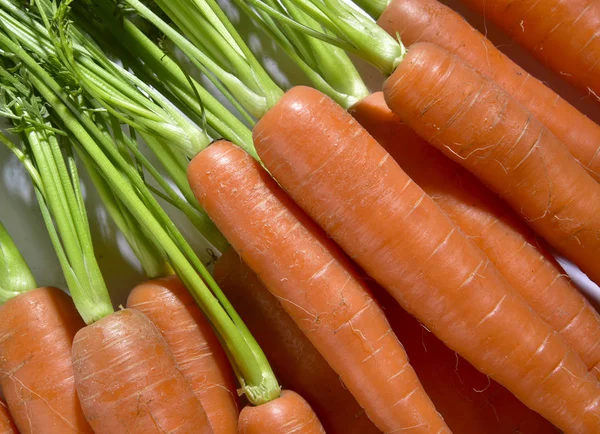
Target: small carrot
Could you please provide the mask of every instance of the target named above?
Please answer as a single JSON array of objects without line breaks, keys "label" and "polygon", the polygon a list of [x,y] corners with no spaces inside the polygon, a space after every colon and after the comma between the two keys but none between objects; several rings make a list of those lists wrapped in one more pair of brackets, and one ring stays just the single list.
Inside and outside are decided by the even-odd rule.
[{"label": "small carrot", "polygon": [[339,249],[285,194],[260,166],[257,162],[241,149],[228,142],[218,141],[198,154],[189,165],[188,174],[191,188],[202,206],[231,244],[274,296],[280,299],[284,308],[345,384],[370,418],[381,431],[387,432],[412,427],[415,432],[448,432],[443,421],[422,388],[402,348],[379,307]]},{"label": "small carrot", "polygon": [[[378,20],[378,24],[393,36],[399,35],[407,46],[420,42],[431,42],[458,56],[479,72],[492,80],[523,105],[568,147],[570,151],[590,173],[596,180],[600,182],[600,127],[581,113],[542,82],[529,74],[500,51],[483,35],[475,29],[457,13],[447,6],[436,0],[392,0]],[[526,1],[512,1],[511,7],[532,2]],[[549,51],[551,58],[555,59],[555,51]],[[540,1],[539,6],[547,3]]]},{"label": "small carrot", "polygon": [[474,176],[423,140],[386,106],[382,92],[378,92],[364,99],[354,106],[351,111],[354,117],[390,154],[406,172],[438,205],[488,256],[504,277],[525,299],[528,303],[553,329],[557,331],[591,369],[600,361],[600,316],[586,299],[572,284],[556,260],[537,241],[535,235],[502,200],[482,185]]},{"label": "small carrot", "polygon": [[252,406],[247,406],[241,411],[239,421],[239,434],[262,434],[266,433],[275,434],[325,434],[325,431],[309,405],[301,396],[294,392],[287,390],[283,390],[279,398],[262,405],[256,407]]},{"label": "small carrot", "polygon": [[139,310],[155,324],[161,332],[180,369],[199,399],[206,413],[214,434],[237,433],[238,408],[235,382],[229,361],[211,327],[187,290],[176,275],[166,277],[147,281],[135,287],[131,292],[127,301],[127,307]]},{"label": "small carrot", "polygon": [[0,400],[0,434],[18,434],[18,432],[8,408],[7,404]]},{"label": "small carrot", "polygon": [[501,28],[520,44],[530,51],[538,60],[561,76],[565,80],[574,84],[587,94],[592,94],[596,99],[600,98],[600,43],[597,32],[600,21],[600,5],[595,0],[546,0],[542,2],[530,0],[511,1],[507,0],[460,0],[482,14],[486,18]]},{"label": "small carrot", "polygon": [[216,262],[214,270],[215,278],[237,311],[251,330],[270,361],[284,388],[296,391],[309,403],[317,415],[327,433],[334,434],[375,434],[381,432],[373,424],[340,379],[285,311],[278,300],[266,289],[257,276],[241,259],[234,249],[228,249]]},{"label": "small carrot", "polygon": [[505,280],[481,250],[471,241],[439,210],[434,201],[407,176],[380,145],[344,110],[318,91],[304,87],[297,87],[290,90],[257,124],[253,133],[256,148],[265,166],[296,202],[372,277],[388,290],[402,306],[478,369],[506,387],[528,406],[566,432],[591,433],[600,430],[600,387],[581,360],[567,345],[526,303]]}]

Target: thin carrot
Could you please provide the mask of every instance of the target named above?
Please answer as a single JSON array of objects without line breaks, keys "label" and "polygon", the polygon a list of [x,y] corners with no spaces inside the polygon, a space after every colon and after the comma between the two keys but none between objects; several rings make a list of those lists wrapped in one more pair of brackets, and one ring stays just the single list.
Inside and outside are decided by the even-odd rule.
[{"label": "thin carrot", "polygon": [[375,434],[381,432],[373,424],[340,379],[285,311],[278,300],[266,289],[257,276],[241,259],[234,249],[228,249],[216,262],[214,270],[215,278],[240,315],[251,330],[270,361],[284,388],[296,391],[309,403],[317,415],[327,433],[334,434]]},{"label": "thin carrot", "polygon": [[161,332],[180,369],[198,397],[206,413],[214,434],[237,433],[238,408],[235,381],[231,367],[223,350],[210,325],[179,278],[175,275],[147,281],[135,287],[131,292],[127,301],[127,307],[139,310],[155,324]]},{"label": "thin carrot", "polygon": [[265,284],[271,293],[281,300],[284,308],[342,380],[376,426],[384,432],[412,428],[414,432],[449,432],[422,388],[402,348],[379,307],[339,249],[326,236],[283,192],[254,159],[239,148],[226,141],[219,141],[197,155],[187,168],[191,187],[202,206],[243,259]]},{"label": "thin carrot", "polygon": [[0,400],[0,434],[18,434],[18,432],[8,408],[7,404]]},{"label": "thin carrot", "polygon": [[437,207],[431,198],[406,175],[383,148],[340,107],[315,89],[296,87],[287,92],[283,99],[260,120],[254,130],[255,146],[265,166],[298,204],[370,275],[389,291],[397,301],[449,346],[480,370],[506,387],[528,406],[566,432],[595,433],[600,429],[600,387],[581,360],[567,345],[526,303],[503,278],[482,251],[459,230]]},{"label": "thin carrot", "polygon": [[250,406],[246,406],[241,412],[239,420],[239,434],[262,434],[266,433],[279,434],[325,434],[325,431],[314,413],[308,404],[301,396],[294,392],[287,390],[283,390],[279,398],[257,407]]},{"label": "thin carrot", "polygon": [[[570,151],[592,175],[596,180],[600,182],[600,127],[581,113],[543,83],[528,73],[501,52],[483,35],[476,30],[457,13],[437,0],[393,0],[384,11],[377,23],[392,35],[399,35],[407,46],[420,42],[431,42],[458,56],[482,74],[490,78],[523,105],[568,147]],[[531,2],[512,1],[512,6]],[[550,57],[554,58],[555,52],[551,51]],[[538,5],[547,4],[539,1]]]},{"label": "thin carrot", "polygon": [[558,263],[540,244],[533,233],[504,202],[486,188],[470,173],[428,144],[400,120],[386,105],[382,93],[378,92],[364,99],[353,107],[351,113],[361,124],[390,154],[406,172],[437,204],[487,255],[507,281],[523,296],[528,303],[553,329],[557,331],[591,369],[600,362],[600,316],[586,299],[571,283]]},{"label": "thin carrot", "polygon": [[59,289],[48,287],[42,287],[25,293],[13,298],[0,307],[0,368],[2,372],[0,384],[14,420],[22,433],[91,433],[92,429],[88,424],[81,409],[75,388],[71,358],[71,345],[75,334],[84,324],[77,312],[70,297]]},{"label": "thin carrot", "polygon": [[593,0],[546,0],[542,2],[531,0],[512,1],[508,0],[460,0],[479,12],[510,35],[514,39],[531,52],[538,60],[558,74],[564,79],[576,85],[586,94],[591,93],[595,98],[600,99],[600,43],[597,32],[600,22],[600,4]]},{"label": "thin carrot", "polygon": [[533,115],[493,83],[483,77],[457,57],[432,44],[419,43],[411,46],[405,59],[384,85],[384,94],[389,107],[419,135],[473,173],[511,205],[531,227],[558,250],[573,261],[595,282],[600,282],[600,236],[600,187],[572,158],[563,144],[544,127]]}]

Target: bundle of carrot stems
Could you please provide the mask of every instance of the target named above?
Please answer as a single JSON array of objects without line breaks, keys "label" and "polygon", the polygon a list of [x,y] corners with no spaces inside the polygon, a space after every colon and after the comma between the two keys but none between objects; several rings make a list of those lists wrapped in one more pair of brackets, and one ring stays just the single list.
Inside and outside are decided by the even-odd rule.
[{"label": "bundle of carrot stems", "polygon": [[[600,126],[508,57],[450,7],[431,0],[0,0],[0,115],[7,124],[0,138],[30,179],[40,213],[66,282],[65,289],[39,285],[13,235],[29,228],[0,227],[0,433],[212,433],[216,434],[523,433],[600,433],[600,319],[597,301],[580,291],[554,257],[567,258],[595,284],[600,284]],[[547,67],[594,100],[600,93],[600,4],[590,0],[462,0],[526,48]],[[126,305],[117,307],[104,276],[118,271],[101,269],[81,177],[83,171],[147,277],[129,292]],[[251,23],[302,76],[302,84],[281,81],[252,33],[240,35],[241,22]],[[355,66],[358,57],[386,77],[382,89],[369,90]],[[191,236],[210,247],[210,258],[204,262],[186,238]],[[188,223],[186,235],[170,216],[176,214]]]}]

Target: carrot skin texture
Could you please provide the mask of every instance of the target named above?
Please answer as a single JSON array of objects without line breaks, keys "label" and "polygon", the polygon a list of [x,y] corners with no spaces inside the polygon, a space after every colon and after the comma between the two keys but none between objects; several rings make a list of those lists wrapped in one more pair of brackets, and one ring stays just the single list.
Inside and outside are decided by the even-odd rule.
[{"label": "carrot skin texture", "polygon": [[86,421],[77,396],[73,374],[73,367],[71,359],[71,346],[75,335],[84,325],[70,297],[59,289],[51,287],[41,287],[15,297],[0,307],[0,384],[14,421],[21,433],[91,433],[92,429]]},{"label": "carrot skin texture", "polygon": [[[386,106],[382,92],[377,92],[360,101],[350,111],[354,118],[379,142],[401,167],[437,204],[487,255],[505,278],[525,299],[532,308],[575,350],[591,371],[600,361],[600,317],[594,308],[572,284],[556,260],[538,242],[535,235],[499,197],[487,189],[478,179],[423,140]],[[595,374],[600,380],[597,370]]]},{"label": "carrot skin texture", "polygon": [[180,371],[160,332],[148,318],[135,309],[125,309],[110,315],[80,330],[75,337],[72,350],[76,384],[83,410],[95,433],[161,433],[166,432],[211,434],[212,430],[200,402]]},{"label": "carrot skin texture", "polygon": [[540,2],[529,0],[460,0],[465,4],[478,12],[502,29],[521,45],[527,49],[544,65],[553,70],[563,78],[578,87],[586,94],[593,92],[596,99],[600,94],[600,43],[597,32],[600,27],[600,4],[593,0],[547,0]]},{"label": "carrot skin texture", "polygon": [[[394,37],[398,33],[406,47],[418,42],[431,42],[458,56],[482,74],[492,80],[523,105],[566,145],[573,154],[596,180],[600,182],[600,127],[572,106],[539,80],[529,74],[496,48],[487,38],[476,30],[457,13],[436,0],[393,0],[379,18],[378,24]],[[513,1],[513,5],[530,2]],[[548,2],[538,2],[542,5]]]},{"label": "carrot skin texture", "polygon": [[384,85],[384,94],[388,106],[419,135],[453,160],[465,167],[511,205],[532,228],[558,250],[575,263],[596,283],[600,281],[600,186],[570,155],[565,146],[540,123],[533,115],[496,85],[479,74],[456,56],[432,44],[419,43],[410,47],[404,60]]},{"label": "carrot skin texture", "polygon": [[180,369],[200,401],[206,413],[214,434],[237,434],[238,408],[235,381],[232,369],[225,353],[211,327],[191,295],[176,275],[165,277],[145,282],[135,287],[131,292],[127,301],[127,307],[139,310],[155,324],[164,338]]},{"label": "carrot skin texture", "polygon": [[279,434],[326,434],[318,419],[308,404],[301,396],[294,392],[287,390],[283,390],[280,397],[265,404],[255,407],[251,406],[247,406],[241,411],[239,421],[239,434],[262,434],[266,433]]},{"label": "carrot skin texture", "polygon": [[390,292],[399,303],[445,343],[482,371],[512,391],[520,400],[566,432],[591,433],[600,430],[600,386],[588,372],[585,365],[566,344],[526,303],[504,279],[481,250],[461,232],[422,190],[400,168],[383,148],[346,112],[330,99],[314,89],[299,87],[290,90],[256,125],[253,133],[255,146],[263,163],[296,202],[372,277]]},{"label": "carrot skin texture", "polygon": [[310,404],[328,434],[373,434],[382,433],[373,424],[348,390],[344,386],[336,374],[285,311],[278,300],[266,289],[257,276],[241,259],[234,249],[228,249],[215,264],[214,275],[218,284],[259,343],[284,388],[297,392]]},{"label": "carrot skin texture", "polygon": [[188,166],[188,176],[192,190],[202,206],[249,267],[256,273],[271,293],[281,300],[283,307],[339,376],[376,426],[384,432],[416,427],[409,432],[448,432],[447,428],[418,381],[402,347],[393,333],[382,311],[340,250],[285,194],[253,158],[231,143],[220,141],[200,152]]},{"label": "carrot skin texture", "polygon": [[7,404],[1,401],[0,402],[0,434],[18,434],[18,432],[11,415],[8,408]]}]

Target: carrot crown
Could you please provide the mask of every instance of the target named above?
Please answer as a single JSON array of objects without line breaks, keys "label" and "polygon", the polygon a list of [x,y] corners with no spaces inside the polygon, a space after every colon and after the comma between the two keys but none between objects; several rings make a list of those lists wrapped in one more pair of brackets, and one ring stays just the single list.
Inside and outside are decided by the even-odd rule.
[{"label": "carrot crown", "polygon": [[[0,221],[0,304],[4,303],[10,299],[20,294],[36,288],[37,285],[29,267],[2,223]],[[0,134],[0,141],[4,142],[7,138],[4,134]]]}]

